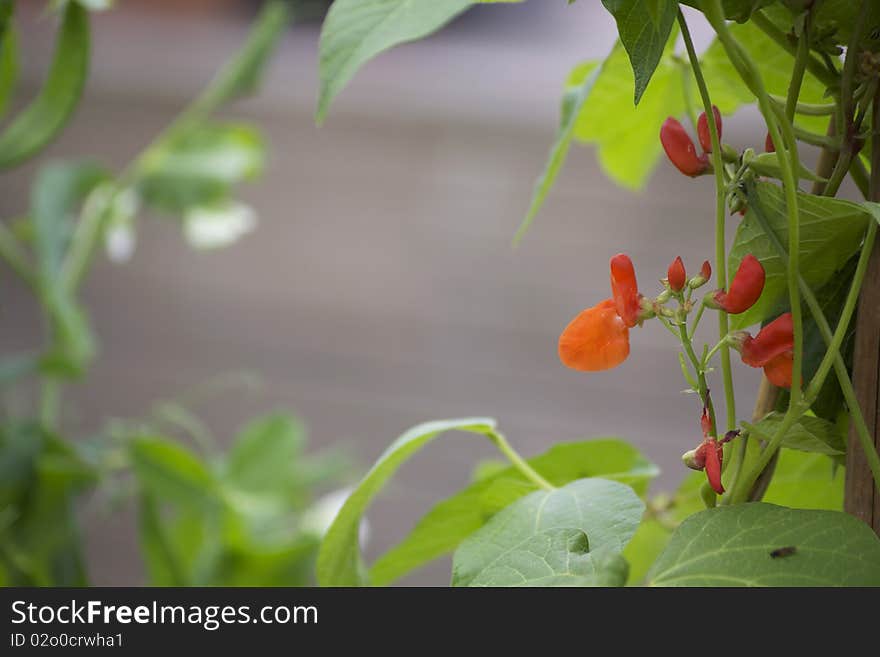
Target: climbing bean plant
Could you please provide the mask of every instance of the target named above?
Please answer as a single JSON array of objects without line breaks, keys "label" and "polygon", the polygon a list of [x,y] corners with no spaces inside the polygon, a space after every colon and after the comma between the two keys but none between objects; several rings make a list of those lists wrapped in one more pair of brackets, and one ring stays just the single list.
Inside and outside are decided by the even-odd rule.
[{"label": "climbing bean plant", "polygon": [[[587,304],[561,332],[558,345],[560,363],[592,378],[630,358],[630,331],[644,329],[668,333],[670,348],[678,351],[683,385],[693,396],[694,447],[681,458],[693,471],[674,495],[648,497],[647,487],[658,470],[625,441],[607,438],[555,445],[533,458],[520,457],[490,417],[430,422],[407,431],[389,446],[349,497],[322,544],[317,563],[319,583],[345,586],[389,584],[440,556],[451,554],[453,586],[569,586],[880,585],[880,541],[869,526],[842,510],[846,450],[860,450],[880,492],[880,462],[871,425],[860,407],[852,376],[854,318],[875,243],[880,210],[880,144],[875,131],[880,119],[880,4],[866,0],[601,0],[617,26],[619,38],[605,60],[575,63],[564,89],[557,136],[514,242],[524,240],[573,145],[591,145],[605,174],[624,189],[641,190],[656,166],[670,166],[714,190],[715,203],[696,219],[691,230],[714,230],[714,252],[691,264],[670,252],[668,270],[657,290],[640,286],[629,255],[609,253],[610,293],[606,300],[571,300],[574,310]],[[480,472],[469,486],[437,504],[388,552],[366,565],[357,541],[360,519],[398,468],[434,439],[452,432],[493,443],[510,464]],[[393,46],[429,35],[475,4],[515,4],[515,0],[336,0],[322,24],[317,121],[325,121],[332,102],[366,61]],[[750,148],[737,149],[724,142],[723,125],[745,106],[755,106],[764,124]],[[741,367],[760,368],[765,376],[755,414],[737,404],[732,380]],[[702,53],[696,50],[690,30],[697,21],[709,26],[715,38]],[[706,321],[715,325],[716,341],[698,345],[694,329]],[[580,12],[586,1],[556,2],[556,11]],[[583,212],[584,230],[601,218]],[[810,151],[818,152],[818,167],[809,168]],[[838,199],[846,182],[856,193]],[[731,222],[737,225],[733,241],[725,236]]]}]

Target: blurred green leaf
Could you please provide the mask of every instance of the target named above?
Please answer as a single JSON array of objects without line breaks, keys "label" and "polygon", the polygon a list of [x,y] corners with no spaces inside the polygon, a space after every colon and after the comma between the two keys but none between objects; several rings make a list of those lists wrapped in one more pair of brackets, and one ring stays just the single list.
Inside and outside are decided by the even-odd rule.
[{"label": "blurred green leaf", "polygon": [[12,21],[12,11],[14,3],[10,0],[0,0],[0,118],[4,115],[12,96],[18,74],[18,41],[17,32]]},{"label": "blurred green leaf", "polygon": [[365,583],[365,569],[359,547],[359,530],[362,517],[372,500],[404,462],[428,443],[445,432],[460,431],[481,435],[489,435],[496,429],[494,420],[486,418],[466,418],[468,419],[429,422],[415,426],[403,434],[386,449],[348,498],[326,535],[319,552],[317,566],[318,583],[323,586],[356,586]]},{"label": "blurred green leaf", "polygon": [[10,167],[33,155],[51,141],[62,129],[72,114],[79,100],[88,71],[89,59],[89,25],[87,12],[80,4],[70,3],[65,7],[53,61],[46,80],[37,98],[20,113],[0,134],[0,168]]},{"label": "blurred green leaf", "polygon": [[277,413],[253,420],[240,432],[227,457],[224,473],[224,480],[243,490],[254,492],[268,491],[283,491],[291,486],[296,467],[297,461],[301,456],[305,442],[305,432],[301,423],[288,415]]},{"label": "blurred green leaf", "polygon": [[146,436],[132,440],[130,447],[130,454],[133,468],[141,488],[158,499],[184,505],[188,507],[202,509],[215,506],[217,502],[217,488],[215,479],[209,470],[195,454],[174,441],[159,437]]},{"label": "blurred green leaf", "polygon": [[679,4],[673,0],[602,0],[602,4],[614,16],[620,40],[627,52],[634,74],[634,105],[638,104],[662,56],[675,22]]},{"label": "blurred green leaf", "polygon": [[[727,19],[736,21],[741,23],[747,21],[751,16],[753,12],[765,6],[772,4],[778,0],[722,0],[722,6],[724,14]],[[683,0],[682,4],[700,9],[701,0]]]},{"label": "blurred green leaf", "polygon": [[535,491],[506,507],[461,543],[454,555],[452,581],[453,586],[620,586],[626,582],[628,565],[620,554],[638,527],[645,506],[630,487],[608,480],[592,478],[576,480],[559,489]]},{"label": "blurred green leaf", "polygon": [[[604,62],[586,102],[577,118],[574,130],[574,137],[583,142],[596,145],[599,163],[603,170],[615,183],[632,190],[642,189],[658,161],[662,150],[659,134],[662,123],[669,117],[680,117],[685,111],[681,65],[673,59],[674,38],[669,44],[654,73],[651,85],[645,92],[637,108],[632,101],[633,75],[624,48],[618,43]],[[582,64],[570,75],[569,86],[581,83],[591,69],[589,64]]]},{"label": "blurred green leaf", "polygon": [[553,186],[566,158],[573,136],[575,123],[591,91],[601,69],[598,63],[586,64],[583,70],[584,77],[576,84],[572,84],[566,89],[562,102],[560,124],[555,141],[544,170],[535,185],[529,209],[514,238],[514,245],[520,242],[540,209]]},{"label": "blurred green leaf", "polygon": [[228,198],[231,185],[254,178],[262,171],[265,157],[265,144],[259,131],[253,126],[242,124],[221,124],[207,123],[187,131],[147,154],[139,169],[139,191],[144,201],[162,211],[173,213],[179,213],[196,206],[208,205]]},{"label": "blurred green leaf", "polygon": [[263,6],[249,33],[248,39],[244,45],[216,76],[206,91],[195,104],[199,111],[210,112],[224,104],[254,92],[261,84],[266,65],[279,42],[290,19],[289,3],[284,0],[268,0]]},{"label": "blurred green leaf", "polygon": [[523,0],[434,0],[427,2],[416,0],[335,0],[327,14],[322,27],[320,45],[320,86],[316,117],[319,123],[323,121],[333,100],[361,67],[369,60],[384,51],[400,44],[420,39],[436,31],[471,6],[481,3],[518,2]]},{"label": "blurred green leaf", "polygon": [[807,453],[789,449],[781,449],[772,480],[763,498],[765,502],[796,508],[811,509],[822,509],[839,511],[843,509],[845,470],[830,458],[819,453]]},{"label": "blurred green leaf", "polygon": [[[468,536],[480,528],[496,513],[521,497],[533,492],[537,487],[510,465],[478,480],[459,492],[435,505],[418,523],[404,540],[377,559],[370,571],[370,582],[377,585],[389,584],[415,569],[453,550]],[[632,446],[619,439],[597,439],[583,442],[557,444],[541,455],[528,459],[528,463],[553,485],[561,486],[578,479],[596,477],[618,481],[632,486],[638,494],[644,494],[650,481],[660,472]]]},{"label": "blurred green leaf", "polygon": [[74,224],[73,220],[82,200],[106,175],[101,169],[90,163],[52,164],[40,170],[32,191],[31,213],[38,267],[38,277],[41,300],[46,307],[52,321],[53,337],[51,349],[44,356],[41,363],[42,370],[58,376],[75,376],[81,372],[94,353],[93,339],[86,317],[80,308],[67,281],[62,279],[62,267]]}]

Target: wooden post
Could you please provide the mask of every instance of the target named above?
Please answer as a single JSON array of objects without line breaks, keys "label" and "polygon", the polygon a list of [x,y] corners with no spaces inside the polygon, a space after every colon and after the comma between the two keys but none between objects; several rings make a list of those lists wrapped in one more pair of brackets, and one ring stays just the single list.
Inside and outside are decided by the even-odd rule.
[{"label": "wooden post", "polygon": [[[880,450],[880,368],[880,241],[874,247],[860,293],[856,324],[853,381],[857,398],[869,429],[873,436],[875,449]],[[845,511],[865,521],[880,536],[880,497],[865,458],[863,449],[855,430],[851,428],[847,449],[846,470]],[[880,146],[875,135],[872,141],[870,197],[872,201],[880,201]],[[874,127],[880,120],[880,94],[873,100]]]}]

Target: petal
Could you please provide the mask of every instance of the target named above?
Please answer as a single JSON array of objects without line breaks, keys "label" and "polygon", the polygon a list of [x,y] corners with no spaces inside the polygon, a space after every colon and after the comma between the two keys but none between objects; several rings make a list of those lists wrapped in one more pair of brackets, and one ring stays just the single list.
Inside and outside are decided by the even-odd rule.
[{"label": "petal", "polygon": [[706,172],[709,166],[708,158],[703,154],[697,154],[696,148],[692,140],[680,122],[670,116],[661,127],[660,136],[662,145],[669,159],[683,174],[693,177]]},{"label": "petal", "polygon": [[628,255],[620,253],[612,257],[610,261],[610,277],[612,293],[617,313],[623,320],[626,326],[631,328],[637,324],[641,310],[640,297],[634,266]]},{"label": "petal", "polygon": [[593,307],[583,311],[575,317],[565,329],[559,338],[558,351],[561,362],[570,368],[582,371],[598,371],[610,369],[622,363],[629,354],[629,331],[617,313],[614,301],[607,299]]},{"label": "petal", "polygon": [[721,480],[721,452],[720,445],[716,449],[714,444],[707,447],[706,452],[706,459],[705,468],[708,481],[715,492],[720,495],[724,493],[724,489]]},{"label": "petal", "polygon": [[[704,112],[699,115],[697,128],[699,140],[704,151],[708,153],[712,153],[712,146],[710,129],[706,113]],[[717,127],[720,141],[722,134],[722,121],[720,113],[717,107],[713,105],[712,109],[715,119],[715,123]]]},{"label": "petal", "polygon": [[714,300],[722,309],[731,314],[739,314],[744,312],[754,305],[760,297],[764,287],[765,279],[765,271],[759,260],[751,254],[747,254],[741,262],[727,292],[719,291],[714,294]]},{"label": "petal", "polygon": [[680,256],[677,256],[669,266],[667,273],[667,280],[671,289],[675,292],[680,292],[684,287],[687,281],[685,268],[682,260]]},{"label": "petal", "polygon": [[787,352],[777,356],[764,365],[764,373],[768,380],[774,385],[778,387],[790,389],[792,384],[793,352]]},{"label": "petal", "polygon": [[794,342],[793,326],[791,313],[784,313],[772,322],[763,327],[755,338],[748,337],[742,342],[741,353],[743,362],[753,367],[762,367],[778,356],[792,350]]}]

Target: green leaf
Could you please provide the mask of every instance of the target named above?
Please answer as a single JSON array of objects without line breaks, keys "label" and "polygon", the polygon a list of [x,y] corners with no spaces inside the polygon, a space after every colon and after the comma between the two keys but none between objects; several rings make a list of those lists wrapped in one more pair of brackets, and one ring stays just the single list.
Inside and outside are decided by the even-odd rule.
[{"label": "green leaf", "polygon": [[[535,486],[514,468],[503,467],[435,505],[418,523],[404,540],[380,557],[370,569],[370,581],[376,585],[387,585],[419,567],[454,550],[461,542],[484,525],[496,512],[535,490]],[[553,485],[562,486],[575,480],[590,477],[600,477],[631,485],[639,495],[644,495],[650,482],[660,471],[629,444],[617,439],[597,439],[583,442],[557,444],[541,455],[528,459],[528,463]]]},{"label": "green leaf", "polygon": [[627,485],[602,479],[580,479],[554,491],[536,491],[505,508],[461,544],[453,557],[453,586],[604,586],[621,585],[626,581],[627,566],[620,553],[635,532],[644,510],[644,504]]},{"label": "green leaf", "polygon": [[638,104],[662,56],[676,19],[679,4],[672,0],[602,0],[602,4],[614,17],[617,25],[619,37],[628,54],[634,74],[634,105]]},{"label": "green leaf", "polygon": [[[655,70],[651,86],[646,90],[637,107],[633,105],[631,91],[634,78],[624,48],[618,43],[605,61],[575,124],[574,135],[577,140],[597,146],[599,163],[605,173],[616,183],[628,189],[638,190],[643,187],[658,161],[662,152],[659,134],[662,123],[670,116],[679,117],[685,112],[681,66],[673,58],[673,38]],[[576,84],[584,79],[588,64],[577,67],[572,74],[570,82]]]},{"label": "green leaf", "polygon": [[88,163],[53,164],[43,168],[38,175],[31,194],[31,213],[38,267],[38,279],[42,300],[49,312],[52,321],[53,337],[53,348],[40,359],[43,370],[59,376],[74,376],[80,374],[94,353],[93,337],[86,318],[79,306],[67,281],[63,280],[62,266],[74,224],[73,219],[83,198],[106,177],[106,173],[95,165]]},{"label": "green leaf", "polygon": [[327,533],[320,549],[317,564],[317,579],[321,586],[356,586],[364,583],[363,566],[358,544],[358,536],[361,518],[371,502],[397,470],[407,459],[436,437],[448,431],[462,431],[486,436],[493,433],[496,427],[494,420],[486,418],[467,418],[469,419],[430,422],[418,425],[402,435],[389,446],[353,491],[340,511]]},{"label": "green leaf", "polygon": [[255,92],[260,86],[266,66],[290,20],[291,11],[286,0],[269,0],[264,5],[249,33],[248,40],[231,61],[226,64],[211,83],[208,89],[200,100],[199,108],[209,112],[228,102]]},{"label": "green leaf", "polygon": [[162,502],[170,502],[198,509],[209,507],[216,504],[216,482],[212,474],[196,455],[176,442],[160,437],[144,436],[132,441],[129,449],[133,469],[142,490]]},{"label": "green leaf", "polygon": [[11,0],[1,0],[0,5],[0,118],[5,113],[12,95],[18,75],[18,41],[17,32],[11,18],[13,4]]},{"label": "green leaf", "polygon": [[79,4],[69,3],[64,11],[54,58],[45,83],[36,99],[22,111],[0,135],[0,168],[10,167],[33,155],[51,141],[64,126],[78,103],[87,74],[89,62],[89,27],[87,11]]},{"label": "green leaf", "polygon": [[160,210],[176,214],[198,206],[210,205],[228,197],[231,185],[257,177],[263,169],[265,157],[265,143],[259,131],[253,126],[241,124],[204,124],[177,137],[150,154],[139,167],[139,191],[145,201]]},{"label": "green leaf", "polygon": [[[733,20],[741,23],[748,20],[754,12],[763,7],[772,4],[778,0],[722,0],[722,6],[726,19]],[[683,0],[682,4],[700,9],[702,0]]]},{"label": "green leaf", "polygon": [[763,498],[765,502],[796,508],[841,511],[843,507],[845,470],[823,454],[801,452],[788,449],[782,449],[770,484]]},{"label": "green leaf", "polygon": [[[729,29],[737,41],[749,55],[757,67],[768,93],[783,96],[787,94],[794,63],[792,55],[751,23],[732,25]],[[728,57],[722,44],[716,39],[701,57],[703,72],[713,101],[725,115],[734,113],[740,106],[755,104],[755,98],[743,81]],[[808,71],[804,75],[800,96],[801,103],[826,103],[825,86]],[[799,117],[797,123],[807,129],[824,133],[828,124],[828,117]],[[754,146],[763,148],[764,136],[763,132],[754,136]]]},{"label": "green leaf", "polygon": [[701,496],[701,489],[707,480],[703,472],[691,472],[685,478],[671,499],[666,495],[655,496],[649,504],[650,510],[639,526],[635,534],[624,550],[623,555],[630,564],[628,586],[639,585],[643,582],[650,569],[667,544],[675,528],[686,518],[704,508]]},{"label": "green leaf", "polygon": [[320,87],[316,118],[319,123],[323,121],[333,100],[361,66],[378,54],[397,45],[423,38],[439,29],[468,8],[478,3],[519,2],[523,0],[335,0],[327,14],[321,30],[320,49]]},{"label": "green leaf", "polygon": [[[782,446],[801,451],[811,452],[833,456],[845,454],[846,448],[845,438],[834,424],[821,418],[804,415],[793,425],[783,438]],[[783,420],[784,413],[774,411],[770,413],[754,425],[758,432],[765,437],[773,437]]]},{"label": "green leaf", "polygon": [[[684,521],[655,565],[649,578],[652,586],[880,586],[880,540],[865,524],[851,516],[840,512],[791,509],[763,503],[719,507],[701,512]],[[789,556],[775,558],[770,554],[779,549],[793,547],[796,551]]]},{"label": "green leaf", "polygon": [[589,95],[601,69],[597,63],[585,65],[581,70],[584,77],[575,84],[570,84],[563,96],[559,129],[544,170],[535,185],[531,203],[527,213],[514,238],[514,245],[519,243],[530,226],[553,186],[566,158],[573,136],[575,123]]},{"label": "green leaf", "polygon": [[294,476],[297,461],[301,455],[305,440],[304,427],[291,416],[279,413],[256,419],[249,423],[239,434],[228,455],[224,472],[224,479],[229,483],[243,490],[254,492],[283,490],[289,486]]},{"label": "green leaf", "polygon": [[[853,254],[858,252],[871,214],[863,206],[846,201],[798,193],[801,243],[800,256],[800,273],[806,283],[815,289],[828,282],[834,273],[842,268]],[[731,317],[732,329],[743,329],[768,318],[787,293],[786,265],[753,214],[760,211],[783,245],[788,245],[788,232],[784,193],[781,188],[769,183],[758,182],[749,199],[749,210],[737,230],[729,259],[730,271],[735,273],[744,255],[751,253],[762,263],[766,275],[764,291],[757,303],[745,312]]]}]

